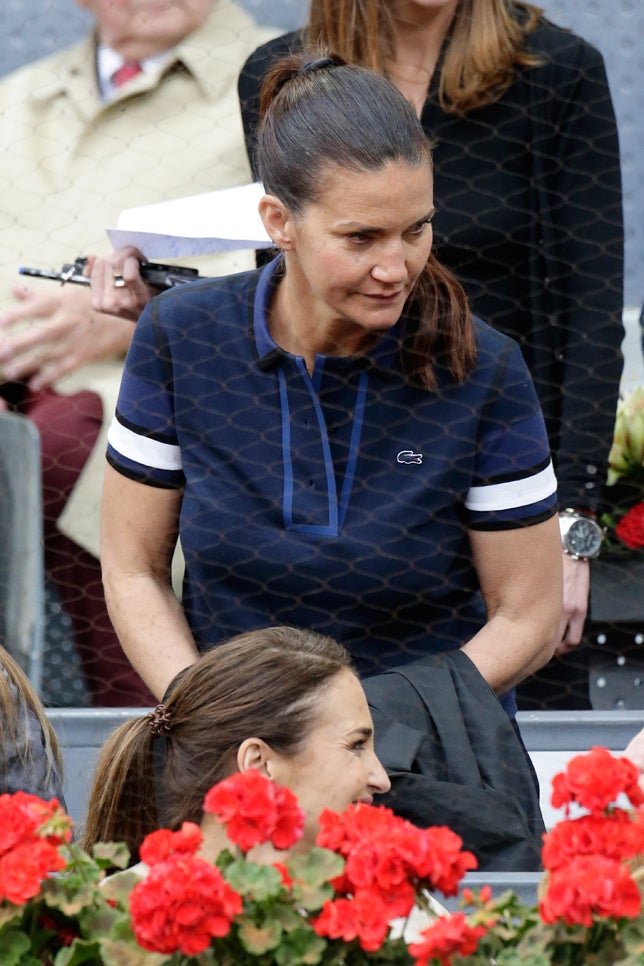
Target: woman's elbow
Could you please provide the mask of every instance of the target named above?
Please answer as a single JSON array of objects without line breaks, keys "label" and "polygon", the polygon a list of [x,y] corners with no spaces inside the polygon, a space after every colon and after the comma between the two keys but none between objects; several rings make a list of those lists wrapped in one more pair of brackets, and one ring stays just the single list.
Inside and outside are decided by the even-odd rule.
[{"label": "woman's elbow", "polygon": [[560,582],[557,588],[553,588],[552,593],[542,602],[537,615],[536,637],[539,643],[537,651],[537,657],[540,661],[540,667],[545,665],[554,657],[559,641],[563,608],[562,587]]}]

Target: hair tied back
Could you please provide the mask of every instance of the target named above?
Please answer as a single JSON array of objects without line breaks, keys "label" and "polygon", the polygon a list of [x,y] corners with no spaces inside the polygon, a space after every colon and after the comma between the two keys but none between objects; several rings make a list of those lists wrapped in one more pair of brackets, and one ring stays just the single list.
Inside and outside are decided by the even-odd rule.
[{"label": "hair tied back", "polygon": [[298,72],[295,76],[300,77],[318,71],[330,68],[339,65],[334,58],[330,56],[321,56],[305,64]]},{"label": "hair tied back", "polygon": [[171,729],[171,713],[164,704],[159,704],[154,709],[146,715],[152,735],[157,736],[169,734]]}]

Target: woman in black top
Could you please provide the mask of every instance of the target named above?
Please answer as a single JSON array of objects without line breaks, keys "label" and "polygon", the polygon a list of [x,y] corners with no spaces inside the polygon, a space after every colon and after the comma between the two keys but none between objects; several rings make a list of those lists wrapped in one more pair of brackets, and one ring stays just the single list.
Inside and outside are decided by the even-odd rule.
[{"label": "woman in black top", "polygon": [[[415,107],[434,145],[435,195],[437,202],[434,249],[439,259],[453,270],[464,285],[476,314],[519,341],[535,382],[546,421],[558,477],[560,504],[595,516],[599,510],[621,374],[623,237],[618,136],[601,53],[582,39],[544,19],[539,9],[527,3],[497,0],[312,0],[309,25],[302,31],[276,38],[258,49],[246,62],[239,80],[239,94],[250,161],[259,117],[259,87],[268,67],[287,52],[308,44],[323,44],[348,60],[384,72]],[[564,555],[564,609],[558,651],[562,655],[580,642],[588,604],[589,562]]]}]

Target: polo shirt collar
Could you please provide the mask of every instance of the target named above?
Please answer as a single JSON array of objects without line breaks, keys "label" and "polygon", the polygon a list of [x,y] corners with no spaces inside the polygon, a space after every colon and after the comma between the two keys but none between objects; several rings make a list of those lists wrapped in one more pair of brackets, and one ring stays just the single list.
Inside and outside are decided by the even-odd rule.
[{"label": "polo shirt collar", "polygon": [[[258,356],[257,365],[263,370],[270,369],[289,354],[276,343],[269,332],[268,323],[268,312],[276,288],[282,275],[284,255],[281,253],[261,270],[255,294],[253,313],[253,335]],[[399,355],[405,326],[405,319],[403,315],[396,325],[386,332],[370,350],[362,356],[356,356],[344,361],[364,369],[378,369],[387,376],[400,375]]]}]

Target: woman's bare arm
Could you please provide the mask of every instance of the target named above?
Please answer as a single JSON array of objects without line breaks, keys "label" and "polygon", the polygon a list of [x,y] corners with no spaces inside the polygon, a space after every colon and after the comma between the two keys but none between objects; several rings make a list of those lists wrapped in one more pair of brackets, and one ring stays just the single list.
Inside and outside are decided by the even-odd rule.
[{"label": "woman's bare arm", "polygon": [[547,663],[554,653],[562,607],[562,555],[558,522],[556,516],[544,522],[519,529],[495,531],[470,531],[470,538],[473,556],[487,610],[487,624],[462,648],[496,693],[500,693],[515,685]]},{"label": "woman's bare arm", "polygon": [[171,564],[177,537],[181,492],[144,485],[130,479],[107,466],[103,494],[101,552],[104,586],[109,613],[122,646],[130,661],[153,693],[161,699],[171,681],[178,672],[196,660],[198,653],[181,605],[172,589]]}]

